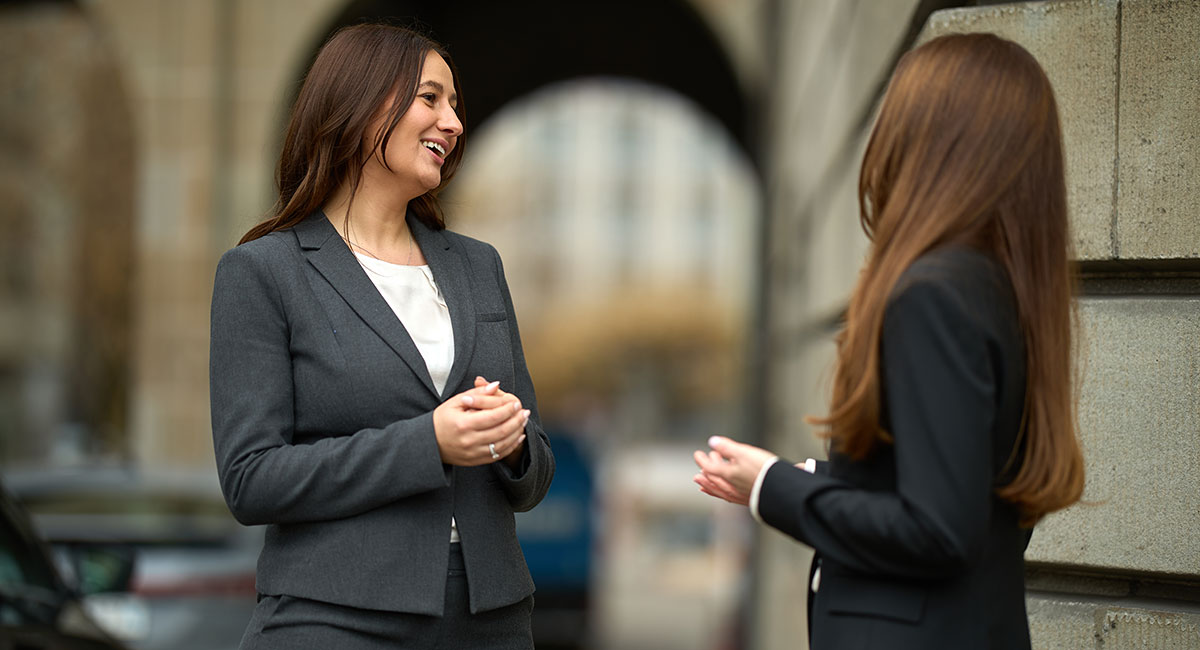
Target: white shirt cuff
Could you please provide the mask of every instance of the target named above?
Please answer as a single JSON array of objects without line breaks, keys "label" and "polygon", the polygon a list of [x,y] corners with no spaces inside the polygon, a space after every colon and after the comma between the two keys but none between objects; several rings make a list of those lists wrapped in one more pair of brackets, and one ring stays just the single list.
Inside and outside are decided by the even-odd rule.
[{"label": "white shirt cuff", "polygon": [[[750,511],[755,520],[760,523],[764,523],[759,513],[759,499],[763,482],[768,471],[780,459],[776,456],[765,462],[757,476],[750,495],[749,504]],[[815,473],[816,467],[816,460],[812,458],[808,458],[799,468],[810,473]]]},{"label": "white shirt cuff", "polygon": [[760,523],[764,523],[758,511],[758,505],[761,488],[768,470],[780,459],[776,456],[766,461],[760,469],[752,488],[749,501],[749,508],[754,519]]}]

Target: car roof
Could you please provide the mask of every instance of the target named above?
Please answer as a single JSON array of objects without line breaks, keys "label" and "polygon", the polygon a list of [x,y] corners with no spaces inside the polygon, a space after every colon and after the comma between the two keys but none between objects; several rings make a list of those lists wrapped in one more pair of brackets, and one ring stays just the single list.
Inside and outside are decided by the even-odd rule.
[{"label": "car roof", "polygon": [[124,467],[89,467],[5,469],[2,475],[18,502],[28,511],[42,536],[55,543],[94,542],[148,544],[222,544],[241,534],[242,526],[233,519],[222,497],[214,472],[157,470],[148,471]]}]

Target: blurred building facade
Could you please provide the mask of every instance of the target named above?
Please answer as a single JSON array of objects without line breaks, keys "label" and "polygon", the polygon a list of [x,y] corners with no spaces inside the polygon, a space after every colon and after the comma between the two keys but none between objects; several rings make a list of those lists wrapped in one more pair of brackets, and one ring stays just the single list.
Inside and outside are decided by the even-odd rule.
[{"label": "blurred building facade", "polygon": [[[460,59],[474,139],[450,206],[461,207],[463,229],[495,243],[505,256],[539,392],[551,414],[590,413],[586,396],[605,391],[620,408],[579,427],[624,443],[651,429],[653,446],[698,447],[714,421],[793,458],[823,453],[801,417],[822,411],[832,351],[831,335],[866,246],[854,216],[857,167],[874,108],[897,56],[920,39],[951,31],[994,31],[1024,44],[1044,64],[1056,88],[1064,121],[1075,244],[1084,274],[1081,425],[1089,472],[1088,504],[1052,517],[1039,527],[1029,553],[1030,618],[1038,648],[1131,647],[1157,639],[1167,647],[1200,648],[1200,483],[1192,470],[1200,456],[1200,228],[1195,206],[1200,204],[1200,3],[1175,0],[1064,0],[1028,3],[932,2],[928,0],[673,0],[599,3],[300,0],[83,0],[0,3],[0,77],[13,92],[0,99],[0,195],[7,232],[0,290],[0,460],[10,462],[95,453],[151,464],[212,464],[207,389],[208,306],[215,260],[271,205],[272,169],[286,107],[312,54],[331,29],[361,16],[420,16]],[[756,649],[801,646],[808,550],[767,530],[754,542],[743,637]],[[575,337],[551,338],[551,323],[572,322]],[[508,63],[469,80],[489,54]],[[683,397],[694,393],[719,406],[705,411]],[[673,378],[660,373],[683,364],[695,370]],[[573,78],[609,79],[577,87]]]},{"label": "blurred building facade", "polygon": [[544,423],[586,447],[597,475],[594,511],[601,524],[592,579],[592,642],[602,648],[714,648],[733,634],[746,559],[748,522],[735,511],[698,494],[692,484],[691,451],[709,436],[736,428],[744,386],[738,377],[752,297],[754,220],[760,209],[758,176],[740,147],[719,124],[690,100],[654,85],[611,78],[585,78],[551,85],[506,106],[474,134],[470,157],[445,199],[453,211],[455,228],[494,244],[504,255]]}]

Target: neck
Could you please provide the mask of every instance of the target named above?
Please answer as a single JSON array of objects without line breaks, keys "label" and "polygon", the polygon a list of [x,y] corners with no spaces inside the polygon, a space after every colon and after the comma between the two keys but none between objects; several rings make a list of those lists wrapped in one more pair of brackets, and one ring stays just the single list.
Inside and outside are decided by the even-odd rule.
[{"label": "neck", "polygon": [[408,200],[367,191],[367,184],[363,183],[351,203],[349,199],[349,187],[344,185],[324,206],[325,214],[339,234],[355,252],[363,253],[382,260],[400,264],[423,263],[423,259],[415,245],[405,218]]}]

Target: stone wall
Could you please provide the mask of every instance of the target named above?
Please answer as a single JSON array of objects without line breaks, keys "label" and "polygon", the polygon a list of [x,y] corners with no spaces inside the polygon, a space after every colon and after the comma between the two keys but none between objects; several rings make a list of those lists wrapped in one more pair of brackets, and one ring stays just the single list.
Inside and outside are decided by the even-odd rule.
[{"label": "stone wall", "polygon": [[1200,207],[1200,3],[1160,0],[1078,0],[947,11],[935,15],[926,28],[928,36],[959,31],[992,31],[1024,44],[1046,68],[1058,95],[1063,123],[1073,228],[1084,280],[1080,311],[1082,330],[1079,346],[1081,375],[1080,428],[1088,474],[1084,503],[1052,516],[1037,527],[1028,554],[1031,623],[1038,648],[1200,648],[1200,516],[1200,345]]},{"label": "stone wall", "polygon": [[[1200,648],[1200,499],[1200,263],[1200,9],[1200,2],[1161,0],[1063,0],[947,10],[933,14],[918,40],[960,31],[991,31],[1021,43],[1039,59],[1054,84],[1063,121],[1074,244],[1084,277],[1080,309],[1080,428],[1088,474],[1085,502],[1048,518],[1037,527],[1027,556],[1030,622],[1036,648]],[[814,150],[784,154],[772,185],[797,187],[799,203],[781,197],[771,216],[768,285],[770,344],[768,384],[788,387],[769,394],[768,440],[786,454],[802,458],[816,446],[796,438],[801,411],[818,412],[822,403],[795,395],[825,394],[832,352],[829,322],[844,303],[866,240],[856,230],[854,195],[864,130],[848,135],[835,118],[808,125],[789,114],[781,134],[833,127],[841,152],[812,136],[817,163],[798,160]],[[797,632],[804,567],[789,572],[763,571],[759,596],[765,602],[788,596],[791,618],[777,606],[765,613],[763,648],[784,647],[778,640]],[[769,533],[762,545],[763,566],[774,569],[800,559],[801,553]],[[870,58],[871,48],[850,39],[823,59],[833,71]],[[806,97],[804,111],[830,113],[836,103],[820,94],[845,81],[827,81],[814,91],[787,79]],[[831,7],[824,23],[839,25]]]}]

